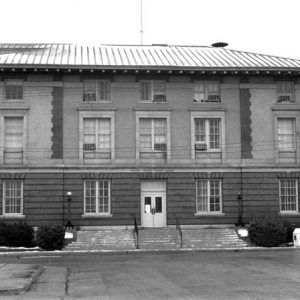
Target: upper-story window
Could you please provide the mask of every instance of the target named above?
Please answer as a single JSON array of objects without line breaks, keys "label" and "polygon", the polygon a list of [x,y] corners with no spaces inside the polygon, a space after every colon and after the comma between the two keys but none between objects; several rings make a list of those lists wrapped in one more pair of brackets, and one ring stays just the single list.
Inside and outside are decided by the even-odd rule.
[{"label": "upper-story window", "polygon": [[18,117],[4,117],[4,163],[7,164],[11,163],[14,164],[23,164],[23,145],[24,141],[23,134],[23,117]]},{"label": "upper-story window", "polygon": [[5,100],[23,100],[23,81],[21,80],[6,80],[5,83]]},{"label": "upper-story window", "polygon": [[23,213],[23,182],[20,180],[6,180],[4,181],[3,182],[3,215],[22,215]]},{"label": "upper-story window", "polygon": [[111,92],[110,81],[106,80],[85,80],[84,83],[83,101],[86,102],[110,102],[111,97],[110,96]]},{"label": "upper-story window", "polygon": [[139,122],[140,130],[140,158],[166,158],[167,150],[167,119],[161,118],[140,118]]},{"label": "upper-story window", "polygon": [[220,151],[221,147],[220,138],[221,140],[221,128],[220,130],[221,119],[217,118],[211,119],[197,118],[194,120],[195,132],[195,151]]},{"label": "upper-story window", "polygon": [[198,82],[194,82],[194,103],[209,102],[211,102],[216,103],[221,102],[220,91],[220,82],[216,81],[196,81]]},{"label": "upper-story window", "polygon": [[83,157],[86,161],[86,159],[111,159],[111,118],[83,118]]},{"label": "upper-story window", "polygon": [[166,85],[164,81],[140,81],[140,88],[139,86],[140,92],[140,101],[147,102],[151,102],[162,103],[167,102],[166,87]]},{"label": "upper-story window", "polygon": [[296,150],[296,119],[294,118],[279,118],[278,117],[277,122],[278,146],[280,152],[295,152]]},{"label": "upper-story window", "polygon": [[280,82],[277,82],[277,103],[293,103],[295,102],[294,87],[294,83],[291,81],[284,81]]}]

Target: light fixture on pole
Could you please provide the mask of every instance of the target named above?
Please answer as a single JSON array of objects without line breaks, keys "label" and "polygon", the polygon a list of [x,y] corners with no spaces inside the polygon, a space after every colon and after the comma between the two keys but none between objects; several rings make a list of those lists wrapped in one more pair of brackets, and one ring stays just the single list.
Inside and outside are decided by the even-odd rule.
[{"label": "light fixture on pole", "polygon": [[72,228],[74,227],[71,221],[71,204],[72,200],[71,195],[72,197],[72,192],[68,191],[66,195],[67,195],[68,207],[68,220],[66,226],[66,228]]}]

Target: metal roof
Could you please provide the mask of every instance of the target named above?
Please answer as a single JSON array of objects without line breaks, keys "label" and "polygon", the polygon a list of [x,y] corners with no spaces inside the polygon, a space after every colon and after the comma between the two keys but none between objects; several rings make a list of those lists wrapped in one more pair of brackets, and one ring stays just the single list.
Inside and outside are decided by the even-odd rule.
[{"label": "metal roof", "polygon": [[204,46],[178,46],[156,45],[149,46],[127,45],[97,45],[57,44],[0,44],[0,68],[28,67],[39,68],[63,68],[126,69],[196,70],[206,69],[221,70],[233,69],[240,70],[250,69],[257,70],[292,70],[300,68],[300,60],[233,50],[225,48],[219,48]]}]

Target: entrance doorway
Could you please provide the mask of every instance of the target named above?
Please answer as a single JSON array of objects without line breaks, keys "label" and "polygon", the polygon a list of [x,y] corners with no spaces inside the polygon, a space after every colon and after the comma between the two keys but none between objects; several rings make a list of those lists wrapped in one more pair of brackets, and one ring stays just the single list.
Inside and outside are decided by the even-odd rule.
[{"label": "entrance doorway", "polygon": [[164,227],[167,225],[166,222],[166,183],[163,181],[146,181],[141,183],[141,219],[142,227]]}]

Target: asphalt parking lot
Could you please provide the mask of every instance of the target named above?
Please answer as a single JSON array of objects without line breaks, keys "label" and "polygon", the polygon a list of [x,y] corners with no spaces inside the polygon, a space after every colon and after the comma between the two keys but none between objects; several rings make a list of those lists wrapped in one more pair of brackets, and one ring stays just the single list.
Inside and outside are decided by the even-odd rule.
[{"label": "asphalt parking lot", "polygon": [[300,299],[300,251],[292,249],[288,251],[222,252],[150,253],[114,254],[101,254],[61,255],[57,254],[52,256],[0,257],[0,262],[13,263],[33,263],[47,266],[46,271],[25,295],[8,297],[18,299],[72,299],[76,298],[95,299]]}]

